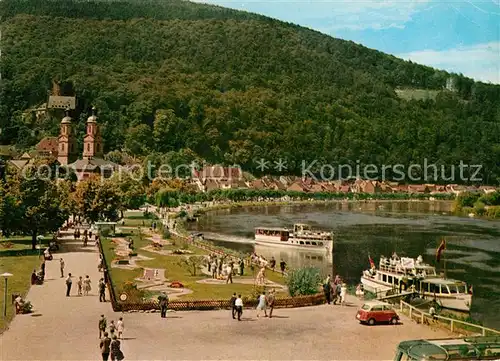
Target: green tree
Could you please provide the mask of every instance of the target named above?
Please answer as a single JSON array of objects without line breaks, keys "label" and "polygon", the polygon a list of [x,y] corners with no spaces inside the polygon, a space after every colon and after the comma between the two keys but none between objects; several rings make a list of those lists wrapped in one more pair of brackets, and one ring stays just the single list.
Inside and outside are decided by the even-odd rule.
[{"label": "green tree", "polygon": [[31,169],[26,172],[26,177],[22,178],[20,184],[20,201],[23,217],[21,228],[32,237],[32,248],[35,249],[37,242],[37,235],[57,231],[67,219],[69,215],[68,211],[62,207],[62,202],[61,195],[55,181],[39,178],[36,175],[34,169]]},{"label": "green tree", "polygon": [[122,204],[119,196],[119,192],[114,183],[109,180],[102,180],[96,176],[82,181],[77,184],[74,196],[77,212],[85,219],[91,222],[96,222],[102,220],[115,221],[118,217],[118,212]]}]

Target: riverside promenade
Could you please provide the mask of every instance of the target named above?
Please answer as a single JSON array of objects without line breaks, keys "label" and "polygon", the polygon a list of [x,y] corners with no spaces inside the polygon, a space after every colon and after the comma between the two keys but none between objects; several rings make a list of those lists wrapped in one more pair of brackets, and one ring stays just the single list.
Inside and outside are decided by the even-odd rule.
[{"label": "riverside promenade", "polygon": [[[292,309],[275,309],[273,318],[256,318],[256,310],[245,308],[241,322],[232,319],[229,310],[209,311],[169,312],[167,319],[161,319],[159,313],[113,313],[110,302],[100,304],[97,294],[97,283],[102,274],[97,271],[98,257],[97,249],[92,241],[85,248],[68,237],[63,240],[61,252],[55,254],[55,259],[46,263],[46,282],[40,286],[32,286],[26,298],[34,304],[34,313],[30,315],[16,315],[8,330],[0,336],[0,360],[99,360],[98,319],[104,313],[108,321],[124,317],[125,329],[122,349],[126,360],[344,360],[389,360],[393,358],[395,347],[401,340],[424,338],[437,338],[451,336],[447,332],[434,330],[410,321],[402,315],[402,325],[362,326],[354,319],[359,302],[355,297],[348,297],[348,306],[329,305]],[[60,256],[65,260],[65,276],[70,271],[74,277],[71,297],[65,297],[65,278],[60,278],[59,263]],[[77,277],[89,275],[92,281],[91,295],[78,297],[76,283]],[[28,282],[30,273],[27,269],[26,276]]]}]

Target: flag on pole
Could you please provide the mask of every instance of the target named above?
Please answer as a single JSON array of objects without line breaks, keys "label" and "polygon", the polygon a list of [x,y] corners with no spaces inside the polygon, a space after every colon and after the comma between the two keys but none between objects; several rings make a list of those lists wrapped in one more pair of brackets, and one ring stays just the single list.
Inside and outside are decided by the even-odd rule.
[{"label": "flag on pole", "polygon": [[369,256],[370,267],[372,268],[375,268],[375,264],[370,255]]},{"label": "flag on pole", "polygon": [[446,241],[447,240],[443,239],[436,252],[436,261],[439,262],[440,262],[442,252],[446,249]]}]

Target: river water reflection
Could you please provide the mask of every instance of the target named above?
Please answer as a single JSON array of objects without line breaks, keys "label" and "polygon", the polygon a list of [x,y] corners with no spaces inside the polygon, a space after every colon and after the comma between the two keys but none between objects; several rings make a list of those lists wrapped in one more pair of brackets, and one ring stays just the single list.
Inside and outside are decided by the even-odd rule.
[{"label": "river water reflection", "polygon": [[[187,228],[202,232],[215,243],[246,253],[254,251],[268,258],[273,256],[278,260],[283,259],[292,267],[311,265],[320,267],[324,273],[340,274],[350,283],[357,284],[362,271],[369,267],[368,254],[378,263],[380,255],[390,256],[394,250],[401,256],[415,257],[422,255],[425,261],[437,266],[438,270],[443,270],[444,262],[436,265],[435,252],[442,236],[446,237],[447,247],[445,254],[447,276],[465,281],[474,287],[472,314],[489,326],[500,328],[500,222],[455,217],[450,214],[451,202],[364,202],[354,203],[340,202],[326,204],[237,208],[213,211],[206,214],[196,223],[189,224]],[[253,244],[253,229],[259,226],[281,227],[303,222],[321,230],[332,230],[336,235],[333,255],[316,251],[312,252],[263,246]]]}]

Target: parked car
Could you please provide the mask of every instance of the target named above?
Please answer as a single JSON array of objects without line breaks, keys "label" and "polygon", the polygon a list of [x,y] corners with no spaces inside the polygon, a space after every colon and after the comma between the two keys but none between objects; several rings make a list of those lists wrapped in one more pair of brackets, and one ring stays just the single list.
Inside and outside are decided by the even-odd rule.
[{"label": "parked car", "polygon": [[356,318],[360,323],[366,323],[370,325],[374,325],[377,323],[385,323],[398,324],[399,320],[399,317],[390,304],[384,302],[376,301],[368,301],[359,309],[357,313]]}]

